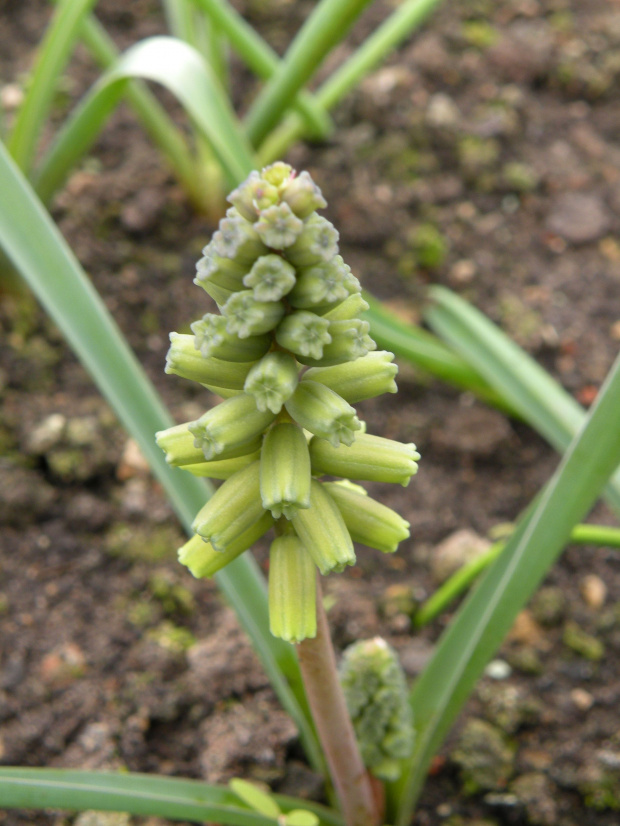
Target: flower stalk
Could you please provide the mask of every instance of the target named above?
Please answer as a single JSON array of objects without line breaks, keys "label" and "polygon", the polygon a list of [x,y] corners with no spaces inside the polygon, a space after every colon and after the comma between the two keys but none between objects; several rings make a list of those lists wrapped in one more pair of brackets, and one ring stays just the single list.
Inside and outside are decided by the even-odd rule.
[{"label": "flower stalk", "polygon": [[382,821],[383,814],[373,792],[371,780],[362,761],[342,688],[339,679],[325,611],[323,607],[320,585],[317,580],[317,629],[315,637],[306,639],[297,646],[299,663],[309,703],[325,754],[347,826],[378,826]]}]

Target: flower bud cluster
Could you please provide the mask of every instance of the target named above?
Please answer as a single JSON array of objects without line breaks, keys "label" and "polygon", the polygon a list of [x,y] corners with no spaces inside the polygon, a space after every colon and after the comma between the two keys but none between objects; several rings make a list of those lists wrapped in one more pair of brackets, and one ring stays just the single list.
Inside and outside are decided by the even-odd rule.
[{"label": "flower bud cluster", "polygon": [[379,779],[390,781],[398,779],[401,770],[400,761],[411,755],[414,743],[413,715],[408,699],[406,680],[396,652],[380,637],[355,643],[345,650],[341,667],[340,676],[347,704],[365,766]]},{"label": "flower bud cluster", "polygon": [[165,371],[198,382],[225,399],[195,420],[156,434],[170,464],[224,482],[197,516],[194,525],[196,536],[180,549],[179,558],[197,578],[212,576],[272,528],[276,529],[270,557],[269,607],[272,633],[294,643],[316,634],[315,582],[317,568],[323,575],[355,563],[354,541],[391,553],[409,534],[408,524],[396,513],[367,496],[361,487],[347,483],[318,481],[323,474],[356,480],[396,482],[405,485],[418,468],[416,446],[367,435],[352,404],[396,389],[393,354],[377,351],[362,314],[367,308],[358,281],[338,253],[338,233],[330,222],[315,212],[327,204],[307,171],[297,175],[287,164],[277,163],[251,175],[227,198],[232,205],[197,265],[196,283],[218,304],[219,313],[208,313],[191,325],[192,336],[172,333]]}]

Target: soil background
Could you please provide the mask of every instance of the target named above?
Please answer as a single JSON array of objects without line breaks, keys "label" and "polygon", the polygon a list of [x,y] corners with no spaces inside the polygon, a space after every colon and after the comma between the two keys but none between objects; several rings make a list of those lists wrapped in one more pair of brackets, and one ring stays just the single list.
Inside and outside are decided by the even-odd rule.
[{"label": "soil background", "polygon": [[[600,0],[466,0],[445,3],[422,30],[361,84],[334,112],[337,131],[323,146],[297,145],[287,159],[312,173],[330,203],[326,214],[340,230],[342,254],[362,283],[406,318],[418,320],[426,284],[445,283],[481,308],[539,361],[585,406],[591,403],[617,352],[620,339],[620,93],[620,3]],[[235,775],[262,781],[278,791],[321,799],[321,784],[305,763],[295,734],[234,618],[211,582],[195,581],[174,559],[183,535],[161,491],[58,331],[30,301],[8,297],[2,300],[0,459],[0,761],[5,764],[131,770],[224,781]],[[620,821],[620,555],[608,548],[569,547],[498,653],[433,767],[414,822],[421,825],[616,826]],[[373,433],[417,443],[423,458],[419,474],[407,489],[368,487],[410,521],[412,537],[391,557],[361,548],[357,566],[324,582],[337,649],[358,638],[382,634],[398,650],[410,680],[421,670],[452,613],[414,634],[410,616],[450,568],[486,543],[494,526],[514,520],[556,466],[557,456],[531,429],[403,364],[397,397],[358,406]],[[53,206],[54,217],[178,421],[194,418],[214,402],[189,383],[162,373],[170,330],[186,332],[190,321],[214,308],[192,283],[194,265],[214,226],[191,209],[128,108],[122,106]],[[50,14],[47,2],[4,0],[0,4],[0,77],[7,118]],[[96,12],[121,49],[148,35],[166,32],[157,2],[101,0]],[[312,2],[246,0],[237,6],[280,53],[312,7]],[[85,49],[79,48],[57,93],[52,121],[58,124],[98,74]],[[127,824],[129,818],[0,811],[0,824]],[[332,59],[340,61],[383,19],[390,3],[376,2]],[[248,75],[233,61],[237,105],[243,112],[255,90]],[[599,505],[591,518],[613,525],[612,514]],[[255,549],[265,569],[266,546]],[[183,120],[170,98],[161,98]]]}]

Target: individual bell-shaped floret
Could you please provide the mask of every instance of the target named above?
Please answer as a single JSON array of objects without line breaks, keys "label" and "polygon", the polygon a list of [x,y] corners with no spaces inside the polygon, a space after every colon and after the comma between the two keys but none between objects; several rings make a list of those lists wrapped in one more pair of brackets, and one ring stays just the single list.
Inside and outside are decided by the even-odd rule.
[{"label": "individual bell-shaped floret", "polygon": [[170,339],[171,345],[167,354],[165,372],[202,383],[237,390],[242,390],[249,371],[258,362],[238,362],[230,363],[213,357],[205,358],[200,351],[195,350],[194,336],[174,333],[170,333]]},{"label": "individual bell-shaped floret", "polygon": [[351,362],[366,355],[371,350],[376,349],[376,344],[369,334],[369,322],[358,319],[351,319],[339,321],[329,321],[328,331],[332,341],[323,347],[322,355],[317,359],[302,354],[298,354],[298,359],[301,363],[311,366],[328,366]]},{"label": "individual bell-shaped floret", "polygon": [[253,226],[263,243],[271,249],[283,250],[291,246],[299,238],[304,226],[303,222],[295,215],[288,204],[281,203],[260,211],[259,219]]},{"label": "individual bell-shaped floret", "polygon": [[264,411],[268,409],[275,414],[279,413],[284,403],[290,398],[298,384],[298,366],[293,357],[287,353],[279,352],[270,352],[261,359],[248,373],[244,386],[244,392],[253,397],[259,410]]},{"label": "individual bell-shaped floret", "polygon": [[196,421],[189,424],[188,429],[193,434],[195,446],[200,448],[207,460],[230,457],[232,452],[236,450],[243,451],[244,445],[253,445],[256,439],[271,424],[276,416],[270,411],[259,411],[253,398],[244,393],[224,401],[208,411]]},{"label": "individual bell-shaped floret", "polygon": [[339,235],[333,224],[323,217],[314,213],[304,222],[303,230],[294,244],[288,247],[285,254],[287,259],[297,267],[309,267],[330,261],[338,252],[338,245]]},{"label": "individual bell-shaped floret", "polygon": [[410,537],[409,524],[401,516],[391,509],[365,494],[361,493],[348,483],[337,482],[323,484],[336,503],[353,541],[387,553],[396,552],[399,543]]},{"label": "individual bell-shaped floret", "polygon": [[290,292],[296,281],[296,275],[294,267],[278,255],[274,254],[259,257],[243,279],[243,283],[247,288],[252,288],[255,299],[262,302],[271,301],[278,301]]},{"label": "individual bell-shaped floret", "polygon": [[182,469],[197,477],[223,480],[227,479],[239,470],[260,459],[260,447],[255,450],[238,456],[199,462],[194,464],[184,464]]},{"label": "individual bell-shaped floret", "polygon": [[307,441],[302,429],[298,425],[288,422],[281,422],[273,425],[264,438],[260,461],[260,488],[263,507],[271,512],[276,519],[283,515],[290,520],[297,509],[310,507],[310,491],[311,473]]},{"label": "individual bell-shaped floret", "polygon": [[270,550],[269,585],[269,617],[271,634],[292,643],[298,643],[307,638],[314,638],[316,634],[316,567],[310,555],[299,538],[294,535],[285,535],[277,537],[272,543]]},{"label": "individual bell-shaped floret", "polygon": [[[187,422],[156,433],[156,443],[166,454],[166,462],[173,467],[181,467],[185,469],[208,466],[213,472],[195,474],[213,478],[224,479],[256,459],[261,445],[261,441],[258,435],[253,439],[225,452],[225,458],[219,457],[215,460],[206,461],[203,450],[196,442],[194,435],[188,428],[195,422]],[[235,466],[236,459],[242,460]]]},{"label": "individual bell-shaped floret", "polygon": [[343,301],[332,304],[326,309],[322,308],[315,308],[314,312],[316,312],[329,321],[337,321],[357,319],[370,308],[360,293],[353,293]]},{"label": "individual bell-shaped floret", "polygon": [[271,337],[267,334],[252,336],[242,339],[234,333],[229,333],[227,329],[227,319],[223,316],[209,313],[204,315],[202,319],[194,322],[189,326],[194,334],[194,346],[206,359],[211,357],[230,362],[254,362],[259,359],[271,348]]},{"label": "individual bell-shaped floret", "polygon": [[288,203],[294,213],[299,217],[303,219],[308,217],[314,210],[325,208],[327,203],[323,196],[319,187],[312,179],[307,171],[302,171],[299,175],[289,178],[281,192],[281,196],[282,200]]},{"label": "individual bell-shaped floret", "polygon": [[270,513],[265,513],[258,520],[226,547],[224,551],[214,549],[210,543],[197,534],[182,546],[178,551],[179,562],[187,567],[195,578],[209,578],[227,565],[248,549],[266,533],[275,523]]},{"label": "individual bell-shaped floret", "polygon": [[292,306],[302,309],[312,309],[317,306],[325,304],[343,301],[350,295],[344,280],[348,269],[341,256],[337,255],[331,261],[311,267],[300,269],[295,285],[289,295],[288,300]]},{"label": "individual bell-shaped floret", "polygon": [[288,164],[282,161],[277,161],[265,167],[264,167],[261,174],[264,180],[277,188],[279,193],[287,183],[293,174],[293,168]]},{"label": "individual bell-shaped floret", "polygon": [[330,344],[332,339],[329,330],[330,322],[308,311],[298,310],[285,317],[279,325],[276,331],[276,339],[279,345],[297,355],[315,359],[320,359],[323,354],[324,347]]},{"label": "individual bell-shaped floret", "polygon": [[196,268],[196,277],[194,282],[205,289],[212,285],[233,292],[242,288],[242,279],[247,270],[247,266],[230,259],[217,255],[212,242],[203,249],[204,257],[198,261]]},{"label": "individual bell-shaped floret", "polygon": [[337,392],[344,400],[353,405],[360,401],[376,397],[386,393],[397,393],[395,378],[398,371],[397,365],[393,363],[394,354],[384,351],[374,351],[350,363],[345,363],[328,367],[311,368],[304,373],[304,380],[311,380],[324,385]]},{"label": "individual bell-shaped floret", "polygon": [[285,310],[281,302],[263,302],[257,301],[251,290],[245,290],[232,294],[223,307],[223,312],[227,320],[227,329],[229,333],[238,335],[242,339],[268,332],[275,328],[283,317]]},{"label": "individual bell-shaped floret", "polygon": [[192,526],[193,530],[202,537],[208,540],[216,551],[225,550],[260,519],[264,513],[260,497],[259,476],[259,462],[255,462],[235,474],[223,483],[198,513]]},{"label": "individual bell-shaped floret", "polygon": [[331,571],[342,571],[346,566],[355,564],[356,559],[351,538],[343,519],[334,501],[320,482],[312,480],[311,484],[310,505],[309,509],[299,509],[290,517],[293,527],[323,576]]},{"label": "individual bell-shaped floret", "polygon": [[289,414],[299,425],[322,439],[329,440],[330,445],[335,449],[341,444],[350,445],[354,442],[357,433],[361,428],[361,423],[356,414],[355,409],[346,402],[334,391],[316,382],[302,380],[293,395],[285,404],[286,409]]},{"label": "individual bell-shaped floret", "polygon": [[376,638],[355,643],[345,650],[340,675],[342,686],[364,764],[377,777],[383,780],[397,780],[402,770],[401,761],[412,754],[415,736],[412,710],[409,702],[406,681],[396,653],[382,638]]},{"label": "individual bell-shaped floret", "polygon": [[[327,474],[355,480],[395,483],[407,486],[411,477],[417,473],[418,468],[417,461],[420,457],[414,444],[408,444],[364,433],[356,436],[355,441],[348,446],[336,449],[325,437],[310,440],[310,452],[313,474]],[[297,391],[304,385],[301,381]]]},{"label": "individual bell-shaped floret", "polygon": [[256,221],[258,212],[278,202],[279,194],[277,188],[265,181],[257,171],[253,171],[242,184],[230,193],[227,199],[245,219],[253,223]]},{"label": "individual bell-shaped floret", "polygon": [[214,234],[212,243],[215,254],[223,258],[234,259],[236,263],[250,265],[258,257],[268,252],[265,246],[253,225],[240,215],[234,207],[227,211],[226,216],[220,221],[218,231]]}]

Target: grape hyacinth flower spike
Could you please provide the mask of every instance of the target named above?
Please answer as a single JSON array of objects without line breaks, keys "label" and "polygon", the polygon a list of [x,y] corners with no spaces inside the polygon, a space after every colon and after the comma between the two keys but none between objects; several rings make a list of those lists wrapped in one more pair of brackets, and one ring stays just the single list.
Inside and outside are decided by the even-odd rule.
[{"label": "grape hyacinth flower spike", "polygon": [[[179,551],[179,559],[197,577],[210,577],[272,529],[275,535],[270,551],[269,606],[271,633],[295,644],[316,634],[316,568],[324,575],[355,563],[354,541],[390,553],[409,535],[409,523],[347,480],[407,483],[417,470],[419,456],[414,445],[366,435],[353,403],[396,390],[393,354],[378,351],[361,314],[366,309],[359,283],[338,253],[338,233],[331,223],[315,211],[327,206],[320,190],[306,171],[298,175],[281,161],[251,175],[228,198],[232,205],[198,263],[196,281],[218,305],[219,313],[206,313],[191,325],[193,336],[172,333],[166,371],[202,384],[224,399],[197,419],[156,434],[169,463],[197,475],[222,480],[222,485],[196,516],[193,537]],[[340,481],[321,481],[323,475],[340,477]]]}]

